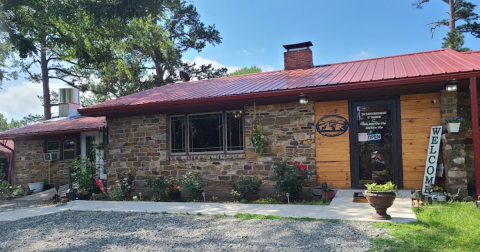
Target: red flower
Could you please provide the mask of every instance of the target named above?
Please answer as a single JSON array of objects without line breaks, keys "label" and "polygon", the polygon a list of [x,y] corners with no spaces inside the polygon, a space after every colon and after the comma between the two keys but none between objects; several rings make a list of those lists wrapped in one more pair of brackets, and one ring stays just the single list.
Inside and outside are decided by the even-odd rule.
[{"label": "red flower", "polygon": [[308,168],[307,165],[303,164],[299,164],[296,166],[302,170],[302,171],[307,169]]},{"label": "red flower", "polygon": [[298,161],[293,161],[290,163],[294,164],[298,164]]},{"label": "red flower", "polygon": [[301,175],[299,174],[295,175],[298,177]]},{"label": "red flower", "polygon": [[285,173],[288,173],[286,170]]}]

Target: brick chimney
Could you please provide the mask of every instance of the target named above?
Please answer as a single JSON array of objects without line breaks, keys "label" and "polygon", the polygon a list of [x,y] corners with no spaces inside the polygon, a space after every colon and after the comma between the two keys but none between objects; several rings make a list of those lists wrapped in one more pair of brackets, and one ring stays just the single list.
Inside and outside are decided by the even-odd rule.
[{"label": "brick chimney", "polygon": [[306,69],[314,67],[313,66],[312,50],[309,47],[314,45],[309,41],[308,42],[286,45],[282,46],[288,51],[284,53],[284,66],[285,70]]}]

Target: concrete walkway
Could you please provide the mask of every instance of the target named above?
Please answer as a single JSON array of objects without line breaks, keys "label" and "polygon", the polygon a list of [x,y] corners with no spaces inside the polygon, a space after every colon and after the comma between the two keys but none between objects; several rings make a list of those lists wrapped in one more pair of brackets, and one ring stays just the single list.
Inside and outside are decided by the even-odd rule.
[{"label": "concrete walkway", "polygon": [[[329,206],[303,205],[279,205],[257,204],[210,203],[139,202],[88,201],[75,201],[61,205],[40,207],[0,213],[0,221],[6,221],[17,220],[23,218],[55,213],[68,210],[87,211],[109,211],[142,212],[157,213],[161,212],[176,213],[183,213],[187,212],[191,214],[201,213],[205,215],[213,215],[218,214],[232,216],[238,213],[246,213],[268,215],[278,215],[284,217],[307,217],[319,219],[333,219],[355,221],[377,221],[370,218],[375,212],[373,208],[367,203],[353,203],[353,192],[362,192],[360,190],[338,190],[335,197]],[[401,190],[403,198],[397,197],[393,206],[388,209],[387,213],[392,216],[391,222],[397,222],[404,223],[417,221],[411,206],[410,191],[405,190]]]}]

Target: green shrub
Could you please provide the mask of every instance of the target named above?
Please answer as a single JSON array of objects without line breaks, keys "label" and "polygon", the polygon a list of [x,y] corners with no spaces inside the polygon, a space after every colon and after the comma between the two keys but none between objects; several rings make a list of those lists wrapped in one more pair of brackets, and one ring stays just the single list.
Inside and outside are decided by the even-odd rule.
[{"label": "green shrub", "polygon": [[280,204],[280,202],[275,199],[268,197],[264,198],[261,198],[252,202],[254,204]]},{"label": "green shrub", "polygon": [[156,179],[149,179],[146,181],[147,193],[151,194],[152,195],[151,200],[157,202],[159,201],[166,196],[166,188],[170,184],[162,178],[158,178]]},{"label": "green shrub", "polygon": [[132,174],[131,173],[127,173],[123,175],[119,175],[120,181],[121,190],[122,190],[124,198],[125,198],[129,195],[134,192],[134,178]]},{"label": "green shrub", "polygon": [[12,194],[15,196],[24,195],[25,193],[25,189],[23,188],[19,185],[16,189],[14,189]]},{"label": "green shrub", "polygon": [[2,172],[0,172],[0,196],[8,196],[10,193],[10,189],[11,187],[9,183],[5,180],[6,175]]},{"label": "green shrub", "polygon": [[112,187],[108,192],[108,194],[109,200],[114,201],[123,201],[124,199],[124,193],[123,193],[121,188],[116,187]]},{"label": "green shrub", "polygon": [[240,177],[233,181],[232,182],[232,193],[231,193],[236,199],[237,200],[246,200],[248,201],[257,196],[260,191],[260,187],[262,183],[262,181],[260,178],[251,176],[247,177],[241,176]]},{"label": "green shrub", "polygon": [[99,188],[94,179],[95,176],[98,176],[98,170],[95,164],[91,162],[86,158],[82,160],[82,159],[78,157],[73,160],[71,164],[72,168],[72,177],[76,184],[79,190],[86,191],[90,193],[100,192]]},{"label": "green shrub", "polygon": [[201,199],[203,190],[202,191],[203,186],[202,182],[202,175],[200,172],[192,171],[188,171],[184,177],[184,178],[179,181],[180,185],[187,194],[191,196],[195,199]]},{"label": "green shrub", "polygon": [[297,197],[303,189],[302,184],[314,173],[309,171],[307,165],[303,164],[299,164],[297,161],[291,162],[288,159],[283,161],[274,163],[273,169],[275,173],[275,175],[271,177],[271,180],[276,182],[274,189],[277,195],[284,197],[288,192],[290,194],[289,198],[293,199]]}]

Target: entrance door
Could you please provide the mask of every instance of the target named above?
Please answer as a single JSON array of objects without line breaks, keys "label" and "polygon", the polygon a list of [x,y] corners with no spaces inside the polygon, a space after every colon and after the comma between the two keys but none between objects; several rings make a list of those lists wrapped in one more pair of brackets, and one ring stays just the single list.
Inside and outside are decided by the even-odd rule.
[{"label": "entrance door", "polygon": [[104,166],[104,150],[97,150],[93,148],[95,141],[100,143],[103,141],[102,136],[99,132],[81,132],[81,153],[82,159],[87,158],[91,161],[95,161],[99,174],[98,174],[100,179],[105,179],[107,178]]},{"label": "entrance door", "polygon": [[350,109],[350,119],[352,127],[350,132],[351,149],[352,188],[365,188],[364,184],[373,183],[372,175],[374,171],[386,173],[389,180],[396,184],[400,188],[402,188],[402,176],[400,161],[401,152],[399,147],[400,125],[398,99],[393,99],[389,100],[365,101],[352,102]]}]

